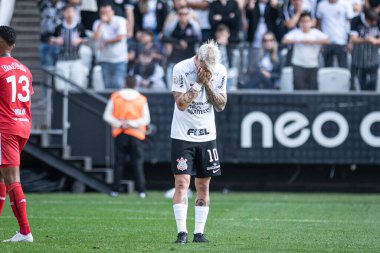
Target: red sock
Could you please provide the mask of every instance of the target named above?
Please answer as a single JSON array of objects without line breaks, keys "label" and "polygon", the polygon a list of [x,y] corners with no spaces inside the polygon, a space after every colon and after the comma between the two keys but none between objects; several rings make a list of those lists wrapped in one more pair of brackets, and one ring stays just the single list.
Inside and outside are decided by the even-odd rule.
[{"label": "red sock", "polygon": [[19,232],[24,235],[26,235],[30,233],[30,229],[27,216],[26,207],[26,201],[21,184],[21,183],[17,182],[13,183],[8,186],[8,193],[10,200],[11,207],[15,216],[17,219],[19,226],[20,230]]},{"label": "red sock", "polygon": [[6,197],[6,187],[4,183],[2,181],[0,184],[0,214],[1,216],[4,205]]}]

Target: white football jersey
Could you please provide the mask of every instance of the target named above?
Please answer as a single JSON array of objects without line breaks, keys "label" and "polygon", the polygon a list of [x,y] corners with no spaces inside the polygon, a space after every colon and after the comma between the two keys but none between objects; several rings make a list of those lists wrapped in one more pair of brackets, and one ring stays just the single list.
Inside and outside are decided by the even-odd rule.
[{"label": "white football jersey", "polygon": [[[208,100],[206,92],[203,86],[196,99],[183,111],[179,110],[176,104],[175,105],[171,129],[171,138],[194,142],[204,142],[214,140],[216,139],[216,134],[214,110],[213,105]],[[172,87],[172,91],[186,93],[196,81],[197,73],[194,57],[183,61],[182,61],[175,65],[173,70]],[[213,89],[217,93],[226,93],[227,72],[225,67],[221,64],[218,64],[214,69],[211,80]]]}]

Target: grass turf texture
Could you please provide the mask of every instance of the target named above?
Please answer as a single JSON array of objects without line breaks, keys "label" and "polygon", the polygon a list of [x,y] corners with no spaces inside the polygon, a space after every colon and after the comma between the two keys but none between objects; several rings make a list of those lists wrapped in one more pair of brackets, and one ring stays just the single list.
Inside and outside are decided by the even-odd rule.
[{"label": "grass turf texture", "polygon": [[[163,198],[163,192],[150,192],[147,199],[140,199],[135,195],[124,195],[114,198],[98,194],[27,194],[29,218],[35,242],[31,244],[10,244],[0,243],[0,252],[155,252],[324,252],[380,252],[380,195],[315,194],[261,193],[212,193],[211,206],[205,233],[211,243],[207,244],[189,243],[185,245],[177,245],[173,243],[176,238],[176,227],[173,215],[171,200]],[[0,220],[0,239],[7,239],[14,234],[17,226],[9,205],[6,205]],[[194,227],[194,210],[192,198],[188,213],[189,240],[191,241]]]}]

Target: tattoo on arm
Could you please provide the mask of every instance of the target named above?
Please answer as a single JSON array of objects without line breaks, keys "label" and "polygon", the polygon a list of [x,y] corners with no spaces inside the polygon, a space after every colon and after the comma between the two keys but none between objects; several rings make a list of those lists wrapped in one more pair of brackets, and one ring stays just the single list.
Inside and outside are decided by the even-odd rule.
[{"label": "tattoo on arm", "polygon": [[205,86],[206,93],[210,103],[211,103],[218,112],[223,111],[227,102],[227,95],[224,93],[217,93],[212,89],[208,86]]},{"label": "tattoo on arm", "polygon": [[191,88],[185,93],[177,92],[173,92],[173,93],[175,100],[176,103],[179,109],[183,111],[184,110],[189,106],[198,95],[199,93],[192,88]]}]

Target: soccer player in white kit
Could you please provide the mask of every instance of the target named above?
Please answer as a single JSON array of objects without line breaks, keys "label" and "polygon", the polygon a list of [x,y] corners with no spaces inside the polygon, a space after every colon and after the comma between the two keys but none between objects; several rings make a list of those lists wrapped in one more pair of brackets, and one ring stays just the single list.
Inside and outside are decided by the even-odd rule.
[{"label": "soccer player in white kit", "polygon": [[172,90],[175,100],[175,105],[171,130],[172,147],[171,156],[171,166],[175,181],[175,192],[173,198],[173,207],[178,233],[176,243],[187,243],[187,229],[186,224],[188,203],[187,194],[190,183],[191,176],[195,176],[196,197],[195,202],[195,225],[193,242],[207,243],[208,241],[204,236],[204,229],[209,210],[209,186],[211,177],[221,175],[221,170],[216,142],[216,134],[214,109],[219,112],[224,110],[227,100],[226,90],[227,72],[225,68],[220,62],[220,52],[217,45],[214,41],[209,41],[201,46],[194,57],[181,61],[173,67]]}]

